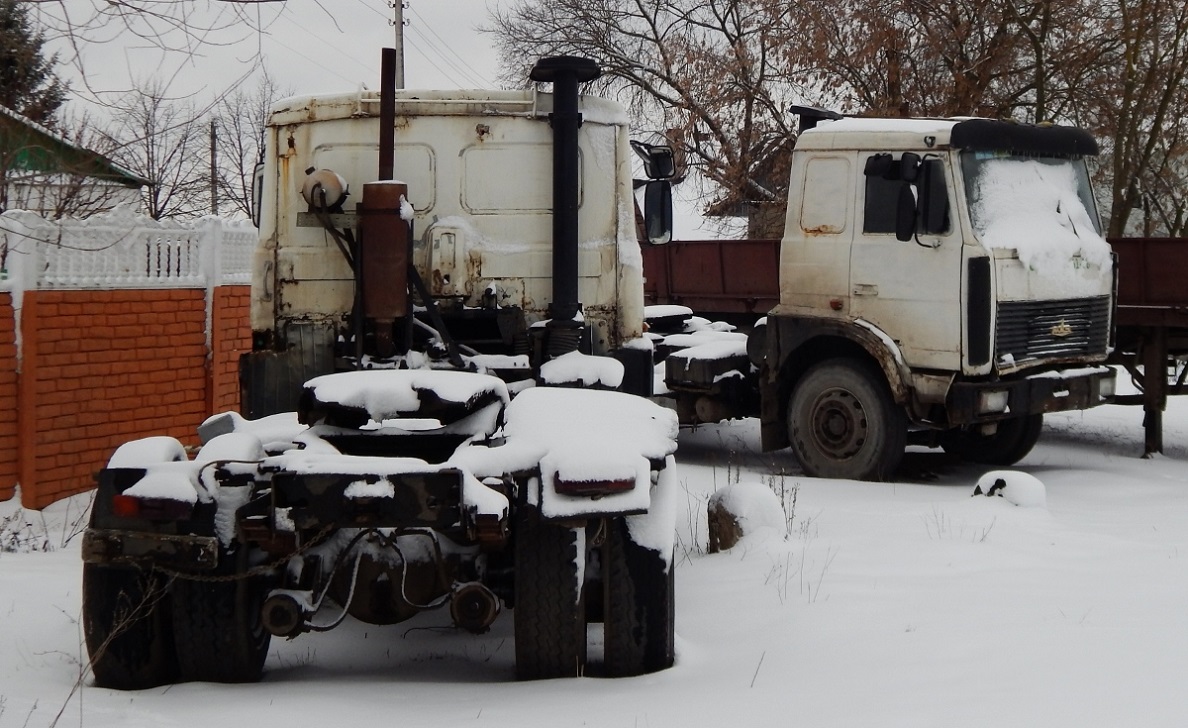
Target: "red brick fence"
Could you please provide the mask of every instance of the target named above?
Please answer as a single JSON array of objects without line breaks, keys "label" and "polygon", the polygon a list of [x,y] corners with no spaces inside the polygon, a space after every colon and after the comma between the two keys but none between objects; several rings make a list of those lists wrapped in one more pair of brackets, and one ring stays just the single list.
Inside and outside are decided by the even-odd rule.
[{"label": "red brick fence", "polygon": [[12,498],[19,483],[22,505],[38,509],[56,500],[93,487],[92,477],[122,441],[154,434],[170,434],[189,444],[196,444],[195,427],[213,413],[239,407],[238,353],[251,347],[248,319],[248,262],[257,237],[252,227],[212,219],[189,225],[166,226],[122,212],[86,221],[50,223],[23,212],[0,215],[0,501]]}]

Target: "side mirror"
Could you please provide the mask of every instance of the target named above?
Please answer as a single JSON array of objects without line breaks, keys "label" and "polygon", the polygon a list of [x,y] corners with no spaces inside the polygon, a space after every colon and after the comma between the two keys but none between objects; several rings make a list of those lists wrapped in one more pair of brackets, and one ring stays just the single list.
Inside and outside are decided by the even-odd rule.
[{"label": "side mirror", "polygon": [[920,155],[912,152],[904,152],[900,160],[900,179],[913,183],[917,181],[919,174],[921,159]]},{"label": "side mirror", "polygon": [[631,147],[640,158],[644,165],[645,174],[649,179],[658,180],[672,178],[676,174],[674,153],[670,147],[646,144],[635,140],[630,140]]},{"label": "side mirror", "polygon": [[653,244],[665,244],[671,241],[673,228],[673,214],[671,190],[671,184],[665,180],[655,180],[645,184],[644,197],[644,215],[645,227],[648,241]]},{"label": "side mirror", "polygon": [[930,234],[945,234],[949,229],[949,208],[942,163],[936,159],[924,160],[921,170],[920,199],[920,213],[923,225],[923,232]]},{"label": "side mirror", "polygon": [[257,228],[260,228],[261,214],[261,206],[263,194],[264,180],[264,164],[261,162],[256,164],[253,171],[252,192],[252,202],[251,213],[253,225]]},{"label": "side mirror", "polygon": [[866,160],[864,171],[864,175],[868,177],[875,177],[885,179],[890,179],[893,166],[893,159],[891,154],[887,153],[874,154]]},{"label": "side mirror", "polygon": [[916,229],[916,219],[917,211],[915,194],[910,183],[904,181],[900,187],[897,203],[895,227],[895,232],[897,240],[904,242],[912,240]]}]

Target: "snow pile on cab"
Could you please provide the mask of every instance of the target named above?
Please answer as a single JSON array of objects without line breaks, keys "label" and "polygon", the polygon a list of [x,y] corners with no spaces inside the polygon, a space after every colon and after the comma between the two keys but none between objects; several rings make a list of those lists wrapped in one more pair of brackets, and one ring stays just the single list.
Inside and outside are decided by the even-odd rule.
[{"label": "snow pile on cab", "polygon": [[988,248],[1012,248],[1017,250],[1021,262],[1029,268],[1042,273],[1058,273],[1064,270],[1070,258],[1078,254],[1088,263],[1108,270],[1111,248],[1100,234],[1090,212],[1077,194],[1076,170],[1070,165],[1050,165],[1038,160],[1004,160],[987,160],[974,190],[971,211],[976,226],[982,230],[982,241]]}]

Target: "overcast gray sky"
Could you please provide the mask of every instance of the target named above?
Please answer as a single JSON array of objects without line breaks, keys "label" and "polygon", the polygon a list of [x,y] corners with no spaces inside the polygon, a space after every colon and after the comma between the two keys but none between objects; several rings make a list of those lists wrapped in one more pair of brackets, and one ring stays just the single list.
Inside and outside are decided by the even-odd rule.
[{"label": "overcast gray sky", "polygon": [[[374,89],[378,86],[381,48],[395,46],[394,12],[385,0],[290,0],[284,3],[261,3],[244,11],[258,16],[267,30],[261,35],[245,25],[227,28],[211,36],[191,54],[164,51],[126,31],[91,35],[90,41],[78,44],[82,74],[72,65],[64,69],[77,95],[85,96],[88,89],[103,93],[119,92],[151,77],[170,81],[170,95],[214,97],[249,73],[259,58],[281,85],[300,93],[357,88],[361,82]],[[488,36],[477,33],[477,27],[488,20],[488,6],[496,6],[501,0],[405,0],[405,85],[409,88],[496,88],[497,61]],[[66,59],[73,55],[73,48],[61,42],[51,45]],[[177,34],[165,42],[179,45],[183,39]]]},{"label": "overcast gray sky", "polygon": [[[386,0],[289,0],[283,3],[262,3],[246,11],[257,14],[267,31],[258,34],[246,26],[225,28],[191,53],[166,52],[130,32],[98,34],[93,41],[71,46],[61,42],[50,45],[69,60],[77,46],[81,61],[63,68],[78,97],[89,96],[88,89],[114,100],[113,95],[154,78],[169,82],[168,96],[193,99],[198,106],[211,101],[239,82],[248,91],[256,85],[257,64],[261,61],[281,89],[291,89],[295,95],[357,89],[362,82],[372,89],[378,88],[381,49],[395,44],[394,12]],[[405,88],[497,88],[498,61],[489,36],[476,29],[489,21],[489,8],[512,4],[516,0],[405,0]],[[696,210],[696,188],[688,182],[676,190],[677,238],[715,237],[722,233],[712,224],[706,224]],[[213,1],[210,6],[226,13],[227,6]],[[76,66],[85,71],[84,81]]]}]

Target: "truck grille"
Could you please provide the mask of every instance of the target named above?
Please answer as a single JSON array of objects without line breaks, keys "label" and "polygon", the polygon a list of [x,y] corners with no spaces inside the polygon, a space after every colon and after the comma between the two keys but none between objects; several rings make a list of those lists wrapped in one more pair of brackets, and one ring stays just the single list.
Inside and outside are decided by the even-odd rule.
[{"label": "truck grille", "polygon": [[1001,364],[1005,358],[1016,366],[1038,360],[1106,354],[1109,330],[1110,298],[1104,296],[1091,298],[1045,301],[1000,302],[997,309],[996,348],[997,361]]}]

